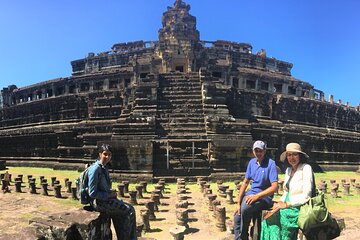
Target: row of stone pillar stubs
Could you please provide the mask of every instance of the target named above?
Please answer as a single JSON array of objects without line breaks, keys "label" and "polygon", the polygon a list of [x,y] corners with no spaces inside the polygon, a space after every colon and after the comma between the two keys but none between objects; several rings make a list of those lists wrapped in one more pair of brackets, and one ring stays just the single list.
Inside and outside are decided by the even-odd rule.
[{"label": "row of stone pillar stubs", "polygon": [[[190,193],[186,187],[186,181],[182,178],[178,178],[176,184],[176,202],[175,204],[176,224],[168,230],[174,240],[180,240],[184,239],[184,235],[190,232],[189,222],[191,220],[188,215],[189,211],[188,206],[190,205],[188,201],[188,194]],[[140,214],[142,222],[138,224],[138,237],[142,231],[151,232],[150,222],[156,220],[155,212],[159,212],[159,207],[163,206],[161,205],[160,200],[165,197],[166,191],[165,192],[166,186],[165,179],[159,179],[158,183],[154,187],[154,189],[151,194],[151,200],[145,202],[145,209],[140,209]],[[136,190],[134,191],[129,191],[128,188],[129,181],[124,181],[118,185],[118,192],[120,198],[124,197],[126,192],[128,191],[130,198],[129,204],[136,205],[138,204],[137,199],[143,198],[142,195],[143,192],[147,192],[146,187],[147,182],[141,180],[140,184],[135,186]],[[223,214],[224,218],[225,221],[225,214]]]},{"label": "row of stone pillar stubs", "polygon": [[176,197],[177,199],[175,204],[176,210],[175,209],[176,217],[176,225],[174,226],[169,229],[170,233],[174,240],[182,240],[184,239],[184,235],[188,233],[189,231],[189,214],[188,216],[189,211],[188,206],[189,206],[188,197],[189,192],[187,191],[186,184],[186,180],[183,178],[177,178],[176,183],[177,188]]},{"label": "row of stone pillar stubs", "polygon": [[[165,180],[161,179],[154,187],[155,189],[151,192],[151,196],[150,200],[144,203],[145,209],[140,209],[140,214],[142,221],[138,222],[137,227],[137,233],[140,238],[142,231],[147,232],[151,230],[149,220],[156,220],[155,212],[159,212],[159,207],[161,204],[160,199],[164,197],[165,185]],[[3,192],[7,186],[6,192],[11,192],[9,186],[10,182],[15,182],[15,192],[24,192],[24,184],[28,184],[29,193],[34,194],[38,194],[38,188],[36,184],[36,178],[31,175],[27,175],[27,179],[24,178],[24,175],[20,174],[12,180],[12,174],[8,174],[5,178],[5,174],[1,174],[1,181],[2,188]],[[118,194],[119,198],[129,198],[129,203],[133,205],[140,205],[144,204],[137,201],[144,198],[143,193],[148,193],[147,188],[147,181],[141,181],[133,187],[137,190],[129,189],[129,181],[124,181],[118,185]],[[53,191],[56,198],[65,198],[62,194],[62,186],[59,180],[55,177],[51,177],[50,183],[44,176],[40,176],[41,191],[42,195],[51,196],[48,191]],[[71,197],[75,200],[79,200],[77,196],[77,188],[72,186],[72,181],[65,177],[64,182],[65,192],[71,194]]]},{"label": "row of stone pillar stubs", "polygon": [[[347,196],[354,196],[354,195],[350,193],[351,188],[354,188],[353,193],[357,195],[360,195],[360,183],[356,183],[356,179],[351,177],[350,182],[346,179],[341,179],[341,184],[337,183],[335,179],[330,179],[329,183],[330,181],[329,187],[326,180],[320,180],[320,181],[316,187],[318,191],[320,191],[324,193],[325,194],[330,194],[331,197],[336,198],[340,197],[338,193],[342,192],[342,195]],[[279,192],[283,192],[283,187],[284,181],[279,179],[278,184],[279,184],[278,193],[279,195]],[[340,185],[342,188],[342,190],[340,190]]]},{"label": "row of stone pillar stubs", "polygon": [[[356,179],[355,178],[351,178],[349,183],[346,179],[341,179],[341,183],[337,183],[335,179],[330,179],[330,182],[329,187],[326,180],[320,180],[320,182],[317,186],[317,189],[325,194],[329,194],[333,198],[337,198],[342,197],[338,194],[341,192],[343,196],[349,196],[360,195],[360,183],[356,183]],[[352,191],[354,194],[351,194],[351,188],[355,189]],[[341,191],[340,187],[341,185],[342,189]]]},{"label": "row of stone pillar stubs", "polygon": [[[159,179],[158,183],[154,187],[153,191],[149,192],[147,188],[147,181],[139,181],[139,183],[134,186],[135,190],[129,189],[129,181],[123,181],[117,185],[118,192],[118,196],[120,199],[129,198],[129,203],[132,205],[142,205],[146,208],[140,209],[140,213],[141,221],[137,222],[137,236],[141,238],[142,232],[150,232],[154,229],[151,229],[151,221],[160,220],[156,217],[155,213],[160,211],[160,207],[162,206],[161,199],[165,198],[165,179]],[[149,200],[144,200],[148,198],[143,196],[144,194],[151,194]]]},{"label": "row of stone pillar stubs", "polygon": [[[212,216],[216,219],[216,226],[219,231],[226,231],[230,234],[233,234],[233,220],[226,220],[226,207],[222,205],[222,202],[228,204],[235,204],[233,193],[234,193],[234,189],[230,189],[230,185],[225,185],[222,180],[217,180],[216,185],[217,183],[217,190],[214,194],[210,183],[205,180],[205,178],[199,177],[197,181],[200,188],[201,193],[203,194],[204,200],[207,204],[209,212],[212,212]],[[240,181],[236,180],[235,183],[237,190],[240,185]]]},{"label": "row of stone pillar stubs", "polygon": [[[12,174],[9,174],[9,180],[5,179],[4,176],[6,174],[1,174],[2,192],[11,192],[11,188],[8,186],[11,186],[11,182],[13,182],[15,187],[15,192],[19,193],[24,192],[24,188],[28,183],[28,192],[32,194],[38,194],[38,186],[36,182],[37,179],[31,175],[27,175],[26,181],[23,174],[19,174],[12,180]],[[53,191],[53,195],[57,198],[64,198],[62,195],[62,186],[59,180],[55,177],[50,177],[51,183],[43,176],[39,176],[40,183],[41,194],[45,196],[51,196],[48,191]],[[77,199],[77,188],[72,186],[72,181],[69,180],[69,178],[65,178],[63,187],[66,189],[65,192],[71,194],[73,199]],[[4,188],[7,186],[7,189]]]},{"label": "row of stone pillar stubs", "polygon": [[[198,178],[198,182],[201,191],[208,206],[209,211],[211,211],[214,218],[216,218],[216,226],[221,232],[226,230],[229,234],[233,234],[233,220],[226,220],[226,214],[225,207],[222,207],[219,198],[223,198],[226,204],[234,204],[233,195],[233,189],[230,189],[228,185],[224,185],[222,180],[217,180],[217,194],[213,194],[212,190],[209,183],[203,178]],[[360,183],[356,183],[356,179],[352,178],[349,183],[346,179],[341,179],[341,184],[337,183],[336,184],[336,180],[330,180],[330,193],[328,190],[327,184],[325,180],[321,180],[317,187],[318,190],[330,195],[332,198],[336,198],[340,197],[338,193],[340,192],[339,185],[342,186],[342,192],[344,196],[349,196],[360,195]],[[283,192],[283,187],[284,181],[282,180],[278,181],[279,185],[278,194]],[[234,182],[236,189],[240,189],[241,185],[240,180],[235,180]],[[353,194],[350,193],[350,187],[354,187]]]}]

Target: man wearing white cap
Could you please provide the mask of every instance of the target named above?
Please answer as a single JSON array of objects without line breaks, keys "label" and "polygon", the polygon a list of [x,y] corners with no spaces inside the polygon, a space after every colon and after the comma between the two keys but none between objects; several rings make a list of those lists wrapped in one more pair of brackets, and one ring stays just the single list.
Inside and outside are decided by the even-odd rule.
[{"label": "man wearing white cap", "polygon": [[[234,215],[234,226],[235,240],[245,239],[248,240],[248,230],[251,219],[261,213],[262,210],[270,208],[273,204],[272,200],[273,194],[277,191],[278,185],[278,176],[275,161],[266,156],[266,144],[262,141],[256,141],[253,145],[253,153],[255,157],[249,161],[246,172],[244,181],[239,190],[237,210]],[[251,187],[249,191],[245,192],[250,182],[252,181]],[[260,222],[258,226],[260,228]]]}]

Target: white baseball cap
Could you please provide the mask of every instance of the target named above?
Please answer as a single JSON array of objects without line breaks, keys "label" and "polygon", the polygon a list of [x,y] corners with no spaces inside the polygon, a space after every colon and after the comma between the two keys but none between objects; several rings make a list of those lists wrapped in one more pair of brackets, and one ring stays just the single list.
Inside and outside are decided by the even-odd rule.
[{"label": "white baseball cap", "polygon": [[264,150],[265,148],[266,150],[266,145],[263,141],[257,140],[259,141],[255,141],[253,145],[253,150],[257,149],[256,148]]}]

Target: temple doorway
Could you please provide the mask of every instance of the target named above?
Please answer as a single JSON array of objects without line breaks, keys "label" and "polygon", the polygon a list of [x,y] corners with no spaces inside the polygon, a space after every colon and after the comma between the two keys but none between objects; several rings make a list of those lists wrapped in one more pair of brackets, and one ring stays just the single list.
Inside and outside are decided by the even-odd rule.
[{"label": "temple doorway", "polygon": [[184,66],[182,65],[177,65],[179,66],[175,66],[175,71],[184,72]]}]

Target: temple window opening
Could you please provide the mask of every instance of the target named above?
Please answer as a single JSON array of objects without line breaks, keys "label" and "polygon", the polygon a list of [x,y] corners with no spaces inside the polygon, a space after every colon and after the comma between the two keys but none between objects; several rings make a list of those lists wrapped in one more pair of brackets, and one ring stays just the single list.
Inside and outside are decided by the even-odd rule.
[{"label": "temple window opening", "polygon": [[252,80],[247,80],[246,83],[246,88],[249,89],[255,89],[256,85],[256,82]]},{"label": "temple window opening", "polygon": [[296,87],[290,86],[288,86],[288,94],[292,95],[296,95]]},{"label": "temple window opening", "polygon": [[96,82],[94,86],[94,90],[100,91],[103,90],[103,81],[98,81],[100,82]]},{"label": "temple window opening", "polygon": [[232,86],[235,88],[239,88],[239,79],[237,78],[233,78],[232,82]]},{"label": "temple window opening", "polygon": [[81,84],[80,85],[80,91],[83,92],[89,91],[90,87],[89,83],[83,83]]},{"label": "temple window opening", "polygon": [[284,85],[280,84],[274,84],[274,88],[276,89],[274,89],[276,93],[282,93],[282,86]]},{"label": "temple window opening", "polygon": [[269,91],[269,83],[267,82],[261,82],[261,90],[265,91]]},{"label": "temple window opening", "polygon": [[221,78],[222,76],[222,72],[212,72],[212,76],[217,78]]}]

